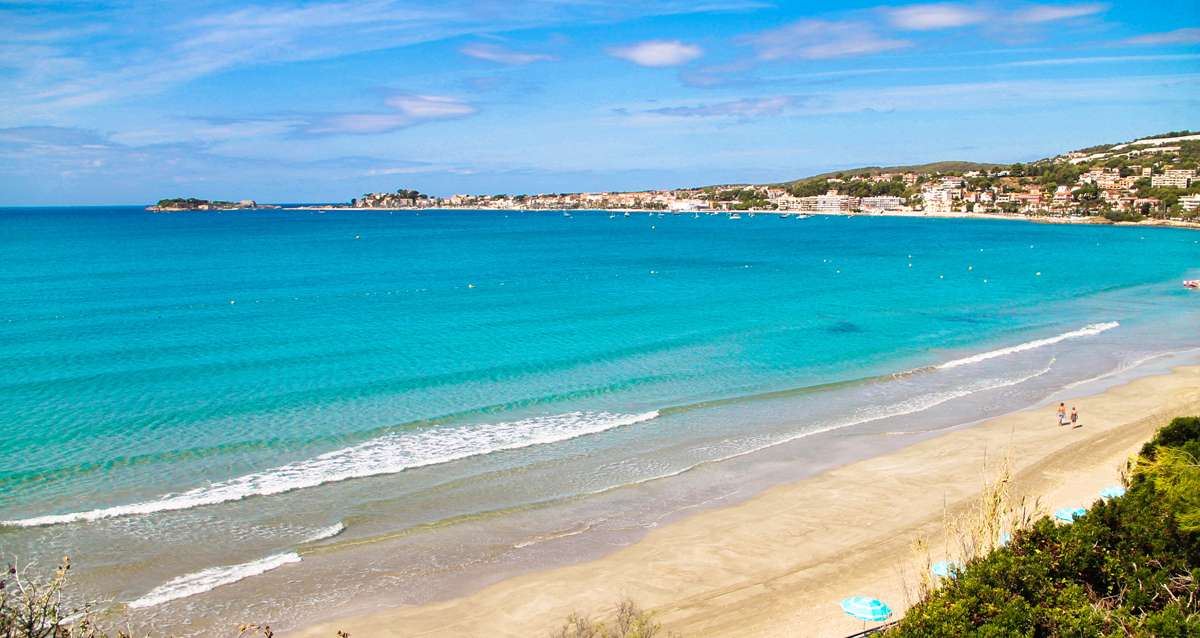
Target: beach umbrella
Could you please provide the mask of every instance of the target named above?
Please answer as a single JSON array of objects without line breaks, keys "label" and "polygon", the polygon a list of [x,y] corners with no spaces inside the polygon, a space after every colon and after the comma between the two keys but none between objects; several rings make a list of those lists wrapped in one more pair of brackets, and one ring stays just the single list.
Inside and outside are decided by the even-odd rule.
[{"label": "beach umbrella", "polygon": [[952,570],[957,571],[959,566],[953,561],[942,561],[933,564],[931,567],[931,572],[936,576],[942,578],[947,578],[952,577]]},{"label": "beach umbrella", "polygon": [[1120,486],[1111,486],[1100,490],[1099,495],[1104,499],[1112,499],[1124,495],[1126,491],[1124,487]]},{"label": "beach umbrella", "polygon": [[863,596],[854,596],[843,600],[840,604],[843,611],[851,616],[864,621],[880,622],[886,620],[892,615],[892,611],[888,605],[879,599]]},{"label": "beach umbrella", "polygon": [[1082,516],[1087,512],[1083,507],[1071,508],[1067,507],[1057,510],[1054,515],[1057,520],[1068,523],[1072,523],[1077,518]]}]

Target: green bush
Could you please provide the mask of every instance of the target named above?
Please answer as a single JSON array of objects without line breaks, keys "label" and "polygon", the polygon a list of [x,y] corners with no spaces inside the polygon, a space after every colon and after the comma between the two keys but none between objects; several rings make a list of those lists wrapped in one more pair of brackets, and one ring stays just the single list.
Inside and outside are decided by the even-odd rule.
[{"label": "green bush", "polygon": [[1046,518],[1016,535],[1010,544],[966,565],[961,573],[913,607],[888,637],[1027,636],[1115,637],[1128,636],[1168,638],[1200,635],[1200,464],[1192,450],[1200,451],[1200,418],[1179,418],[1163,429],[1144,447],[1126,495],[1106,502],[1097,502],[1088,513],[1070,525],[1058,525]]}]

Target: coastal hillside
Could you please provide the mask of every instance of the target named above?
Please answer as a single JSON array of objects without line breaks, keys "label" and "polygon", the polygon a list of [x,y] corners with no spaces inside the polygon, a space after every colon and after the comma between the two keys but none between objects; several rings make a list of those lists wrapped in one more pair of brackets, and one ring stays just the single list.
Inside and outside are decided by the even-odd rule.
[{"label": "coastal hillside", "polygon": [[1027,163],[1002,164],[961,161],[946,161],[915,165],[846,169],[782,183],[725,185],[631,192],[608,192],[431,196],[405,187],[393,192],[368,193],[336,208],[399,210],[429,208],[503,210],[634,210],[684,213],[753,212],[852,214],[991,215],[1049,218],[1083,218],[1101,222],[1134,222],[1154,220],[1193,225],[1200,214],[1200,132],[1176,131],[1125,142],[1100,144]]},{"label": "coastal hillside", "polygon": [[834,177],[843,177],[866,176],[884,173],[945,174],[975,171],[981,172],[1002,169],[1005,165],[1000,164],[950,160],[922,164],[893,166],[871,166],[828,172],[783,183],[789,185],[816,179],[826,179]]}]

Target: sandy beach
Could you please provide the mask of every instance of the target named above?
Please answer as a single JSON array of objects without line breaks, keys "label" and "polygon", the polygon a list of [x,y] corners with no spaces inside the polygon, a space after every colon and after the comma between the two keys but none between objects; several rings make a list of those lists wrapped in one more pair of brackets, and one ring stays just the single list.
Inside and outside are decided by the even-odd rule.
[{"label": "sandy beach", "polygon": [[1200,413],[1200,367],[1180,367],[1165,375],[1142,378],[1088,397],[1065,393],[1055,398],[1079,407],[1082,428],[1056,426],[1053,404],[1025,410],[972,425],[891,453],[834,469],[813,478],[774,488],[742,504],[701,513],[656,530],[637,543],[595,561],[518,576],[457,599],[422,606],[395,608],[360,617],[336,618],[293,635],[330,637],[339,628],[358,638],[402,636],[538,636],[553,631],[573,610],[603,616],[619,599],[628,598],[654,611],[666,628],[687,636],[843,636],[861,629],[863,624],[841,614],[836,602],[849,595],[867,594],[887,600],[899,614],[910,604],[905,590],[916,585],[926,559],[911,549],[918,537],[929,541],[931,560],[946,558],[944,531],[946,516],[969,507],[1006,457],[1013,473],[1013,493],[1038,500],[1043,513],[1067,506],[1090,506],[1100,488],[1117,483],[1125,461],[1161,426],[1175,416]]}]

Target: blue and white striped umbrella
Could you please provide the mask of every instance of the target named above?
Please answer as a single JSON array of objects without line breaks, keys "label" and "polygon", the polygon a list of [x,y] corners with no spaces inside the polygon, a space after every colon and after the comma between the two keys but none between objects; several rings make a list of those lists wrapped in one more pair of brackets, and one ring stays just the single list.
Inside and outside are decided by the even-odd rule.
[{"label": "blue and white striped umbrella", "polygon": [[1100,490],[1099,495],[1105,500],[1119,497],[1125,494],[1126,490],[1123,486],[1111,486]]},{"label": "blue and white striped umbrella", "polygon": [[1067,523],[1071,523],[1076,519],[1082,516],[1086,513],[1086,509],[1081,507],[1073,508],[1068,507],[1057,510],[1054,515],[1055,519]]},{"label": "blue and white striped umbrella", "polygon": [[855,596],[842,600],[840,605],[845,613],[860,620],[878,622],[886,620],[892,615],[892,611],[888,605],[879,599],[863,596]]},{"label": "blue and white striped umbrella", "polygon": [[935,576],[943,578],[948,578],[952,576],[952,571],[958,571],[958,565],[952,561],[942,561],[933,564],[931,567],[931,571]]}]

